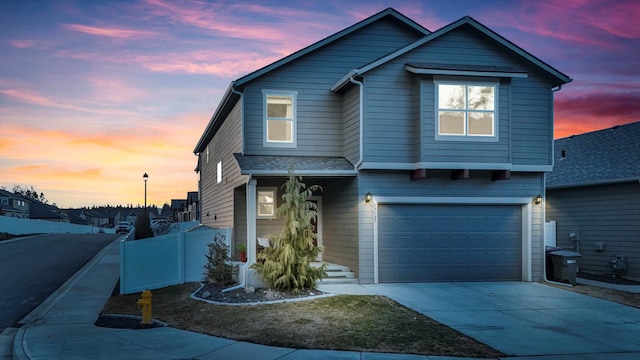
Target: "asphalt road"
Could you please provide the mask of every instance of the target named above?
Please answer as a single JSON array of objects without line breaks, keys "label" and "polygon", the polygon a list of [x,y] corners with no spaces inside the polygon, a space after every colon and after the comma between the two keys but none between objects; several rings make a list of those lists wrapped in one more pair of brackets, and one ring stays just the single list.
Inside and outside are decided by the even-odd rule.
[{"label": "asphalt road", "polygon": [[56,234],[29,237],[12,241],[0,241],[0,331],[20,320],[34,309],[109,243],[113,241],[120,235],[110,234]]}]

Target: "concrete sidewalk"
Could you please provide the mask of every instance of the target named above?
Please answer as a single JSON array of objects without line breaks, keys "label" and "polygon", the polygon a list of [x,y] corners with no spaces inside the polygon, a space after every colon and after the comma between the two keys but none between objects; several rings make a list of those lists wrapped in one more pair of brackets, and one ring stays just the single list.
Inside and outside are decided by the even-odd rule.
[{"label": "concrete sidewalk", "polygon": [[[231,359],[281,359],[285,360],[304,359],[400,360],[439,359],[461,359],[444,357],[340,351],[312,350],[300,350],[267,346],[214,337],[168,327],[139,330],[113,329],[97,327],[93,324],[111,293],[119,277],[119,247],[117,241],[108,246],[22,321],[25,325],[14,334],[13,359]],[[627,360],[640,358],[640,353],[623,351],[616,353],[571,354],[523,357],[509,357],[509,359],[539,359],[553,360],[580,359],[603,360],[608,359]],[[322,290],[340,293],[365,294],[379,294],[391,290],[387,287],[376,285],[348,285],[344,286],[323,286]],[[522,329],[514,336],[522,336],[525,340],[529,329]],[[416,294],[420,298],[424,299],[423,294]]]}]

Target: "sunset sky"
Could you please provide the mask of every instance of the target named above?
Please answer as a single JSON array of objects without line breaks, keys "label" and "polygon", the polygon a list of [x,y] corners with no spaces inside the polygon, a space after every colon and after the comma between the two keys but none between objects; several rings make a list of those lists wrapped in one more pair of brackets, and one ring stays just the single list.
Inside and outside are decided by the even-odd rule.
[{"label": "sunset sky", "polygon": [[35,188],[60,207],[144,204],[143,173],[148,172],[148,203],[160,206],[197,189],[196,158],[193,149],[230,81],[305,47],[390,6],[432,31],[469,15],[575,80],[556,93],[555,134],[558,138],[640,120],[640,1],[590,0],[470,1],[446,0],[419,1],[335,0],[317,1],[173,1],[167,0],[109,1],[59,0],[54,1],[4,0],[0,4],[0,186],[10,190],[16,185]]}]

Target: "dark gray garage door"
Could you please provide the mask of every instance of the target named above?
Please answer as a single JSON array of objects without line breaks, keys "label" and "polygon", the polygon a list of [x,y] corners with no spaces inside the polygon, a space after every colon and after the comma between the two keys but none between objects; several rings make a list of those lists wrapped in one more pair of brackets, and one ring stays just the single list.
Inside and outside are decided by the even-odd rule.
[{"label": "dark gray garage door", "polygon": [[378,209],[379,222],[378,227],[378,246],[379,282],[473,281],[521,280],[522,256],[522,206],[488,205],[413,205],[381,204]]}]

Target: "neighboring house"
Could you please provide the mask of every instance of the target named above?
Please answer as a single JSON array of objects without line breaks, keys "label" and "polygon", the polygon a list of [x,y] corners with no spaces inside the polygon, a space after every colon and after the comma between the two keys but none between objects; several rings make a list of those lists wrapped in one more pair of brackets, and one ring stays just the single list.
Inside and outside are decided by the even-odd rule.
[{"label": "neighboring house", "polygon": [[187,200],[185,199],[171,199],[171,208],[173,219],[174,221],[179,222],[185,222],[184,212],[185,212]]},{"label": "neighboring house", "polygon": [[29,219],[31,201],[19,195],[10,192],[5,190],[0,189],[0,206],[2,210],[2,216],[14,217],[18,218]]},{"label": "neighboring house", "polygon": [[553,92],[572,79],[469,17],[465,17],[432,33],[391,7],[333,35],[232,82],[194,149],[198,162],[202,223],[211,227],[233,227],[234,244],[247,243],[249,265],[256,261],[257,237],[280,233],[284,220],[275,218],[275,210],[280,204],[282,186],[290,168],[308,185],[320,184],[323,189],[312,198],[318,205],[317,235],[323,261],[351,268],[360,283],[449,281],[542,280],[544,271],[543,218],[544,174],[553,168]]},{"label": "neighboring house", "polygon": [[554,141],[555,165],[552,173],[547,175],[547,193],[546,220],[556,222],[556,240],[558,246],[573,249],[582,254],[579,263],[580,271],[598,274],[613,274],[614,270],[610,261],[619,256],[624,257],[628,269],[618,274],[631,279],[640,280],[640,121],[629,124],[561,139]]},{"label": "neighboring house", "polygon": [[70,219],[66,211],[64,211],[52,205],[46,204],[34,199],[30,199],[23,197],[26,201],[30,201],[29,211],[29,215],[30,219],[51,221],[54,222],[70,223]]},{"label": "neighboring house", "polygon": [[196,221],[200,220],[199,196],[197,191],[192,192],[188,192],[187,194],[186,207],[186,211],[184,215],[184,221],[188,222],[192,221]]}]

